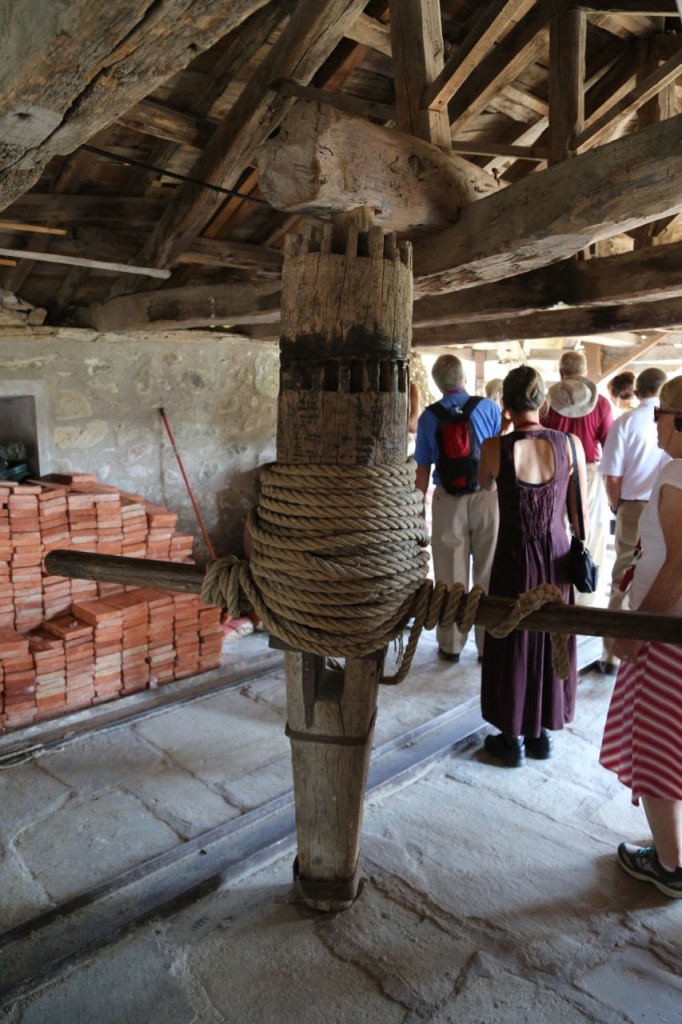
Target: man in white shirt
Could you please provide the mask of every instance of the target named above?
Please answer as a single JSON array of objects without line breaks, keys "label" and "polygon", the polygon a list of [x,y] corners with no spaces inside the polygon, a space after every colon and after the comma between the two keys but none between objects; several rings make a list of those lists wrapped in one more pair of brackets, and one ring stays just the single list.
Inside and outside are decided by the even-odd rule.
[{"label": "man in white shirt", "polygon": [[[649,368],[641,372],[636,380],[635,394],[639,400],[639,406],[616,419],[608,432],[599,469],[604,480],[609,506],[616,516],[615,549],[616,555],[612,573],[611,593],[608,606],[609,610],[621,610],[627,597],[619,588],[621,578],[631,563],[639,534],[639,520],[661,466],[668,458],[658,447],[653,411],[659,391],[666,379],[666,374],[658,368]],[[597,664],[604,675],[616,675],[617,664],[612,652],[613,640],[605,637],[603,660]]]}]

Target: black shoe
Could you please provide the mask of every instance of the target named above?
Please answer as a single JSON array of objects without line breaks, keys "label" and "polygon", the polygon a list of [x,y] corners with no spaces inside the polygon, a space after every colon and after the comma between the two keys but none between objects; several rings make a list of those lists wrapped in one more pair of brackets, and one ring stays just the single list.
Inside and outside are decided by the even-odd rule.
[{"label": "black shoe", "polygon": [[485,737],[484,744],[484,750],[492,756],[501,760],[509,767],[519,767],[523,765],[525,761],[525,756],[523,739],[514,737],[508,737],[501,733],[496,735],[489,735]]},{"label": "black shoe", "polygon": [[527,756],[540,760],[549,759],[552,755],[553,745],[552,738],[548,731],[543,729],[539,737],[525,737],[525,751]]},{"label": "black shoe", "polygon": [[455,663],[459,662],[460,658],[460,654],[458,653],[445,651],[445,650],[439,647],[439,652],[438,650],[439,657],[443,660]]},{"label": "black shoe", "polygon": [[617,664],[607,661],[601,660],[597,662],[597,670],[601,675],[608,676],[617,676],[618,668]]},{"label": "black shoe", "polygon": [[622,868],[634,878],[654,884],[657,889],[665,895],[671,898],[682,899],[682,868],[677,868],[673,871],[668,871],[661,865],[654,847],[639,847],[626,843],[620,843],[617,853],[619,862]]}]

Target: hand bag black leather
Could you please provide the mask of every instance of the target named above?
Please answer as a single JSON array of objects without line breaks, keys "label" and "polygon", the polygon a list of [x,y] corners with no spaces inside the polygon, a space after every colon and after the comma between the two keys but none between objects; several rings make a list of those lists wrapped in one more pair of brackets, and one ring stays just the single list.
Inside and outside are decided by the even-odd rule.
[{"label": "hand bag black leather", "polygon": [[584,533],[584,523],[575,449],[573,438],[568,434],[568,440],[571,448],[573,460],[573,471],[572,475],[576,498],[579,530],[579,536],[572,534],[570,548],[570,572],[571,582],[580,593],[593,593],[597,590],[599,570],[585,544]]}]

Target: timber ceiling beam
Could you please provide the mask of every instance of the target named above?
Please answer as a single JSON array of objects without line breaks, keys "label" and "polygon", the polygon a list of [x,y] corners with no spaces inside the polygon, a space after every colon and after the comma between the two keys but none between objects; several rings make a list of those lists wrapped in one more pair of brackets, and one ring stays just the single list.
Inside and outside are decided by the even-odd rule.
[{"label": "timber ceiling beam", "polygon": [[504,35],[517,20],[525,15],[535,0],[495,0],[484,8],[480,16],[435,79],[426,89],[421,101],[422,108],[434,111],[442,111],[481,61],[501,40]]},{"label": "timber ceiling beam", "polygon": [[603,139],[611,130],[614,124],[629,117],[682,74],[682,51],[678,51],[663,64],[649,75],[627,94],[616,102],[574,138],[574,144],[579,152],[583,152]]},{"label": "timber ceiling beam", "polygon": [[570,8],[593,14],[627,14],[633,16],[661,17],[680,16],[675,0],[567,0]]},{"label": "timber ceiling beam", "polygon": [[664,246],[657,245],[614,256],[579,261],[569,260],[495,283],[418,299],[414,307],[414,325],[422,327],[534,314],[549,311],[558,306],[584,309],[682,297],[682,243]]},{"label": "timber ceiling beam", "polygon": [[548,41],[548,24],[555,11],[555,4],[550,0],[539,0],[504,37],[501,41],[479,60],[454,94],[448,108],[453,138],[479,116],[493,97],[502,87],[515,81],[525,68],[543,56],[547,57]]},{"label": "timber ceiling beam", "polygon": [[256,282],[236,281],[213,285],[194,285],[186,287],[164,289],[114,298],[104,303],[78,310],[78,318],[81,326],[88,326],[100,331],[169,331],[205,327],[229,328],[230,325],[275,323],[280,321],[280,281]]},{"label": "timber ceiling beam", "polygon": [[160,0],[150,5],[149,0],[130,0],[124,4],[95,0],[72,0],[68,3],[56,3],[52,0],[8,0],[3,13],[4,29],[0,67],[0,139],[0,210],[35,185],[46,163],[55,155],[69,153],[114,121],[119,111],[133,106],[263,5],[267,0]]},{"label": "timber ceiling beam", "polygon": [[[293,101],[290,97],[283,97],[271,87],[274,82],[289,79],[307,86],[315,73],[339,42],[365,6],[366,0],[303,0],[296,7],[287,25],[262,61],[230,111],[217,128],[191,171],[192,177],[227,188],[233,187],[242,171],[251,161],[253,152],[281,122]],[[140,257],[144,254],[143,265],[169,266],[203,229],[225,200],[221,196],[208,190],[200,190],[190,184],[183,184],[178,189],[153,233],[141,250]]]},{"label": "timber ceiling beam", "polygon": [[549,139],[550,163],[557,163],[574,154],[573,139],[582,132],[584,121],[586,24],[584,12],[570,10],[559,12],[550,22],[549,103]]},{"label": "timber ceiling beam", "polygon": [[365,14],[360,14],[347,30],[345,34],[348,39],[382,53],[386,56],[392,57],[391,36],[389,26],[378,20]]},{"label": "timber ceiling beam", "polygon": [[447,111],[442,106],[436,110],[421,106],[421,96],[443,69],[444,49],[441,20],[440,0],[390,0],[390,24],[398,129],[436,145],[447,152],[451,150],[450,127]]},{"label": "timber ceiling beam", "polygon": [[414,327],[413,340],[415,346],[432,346],[448,344],[469,344],[560,337],[584,337],[592,335],[677,327],[682,324],[682,297],[665,300],[586,309],[555,310],[508,318],[504,317],[432,327]]},{"label": "timber ceiling beam", "polygon": [[682,211],[682,114],[532,175],[462,208],[457,225],[414,243],[414,271],[422,294],[443,292],[505,278],[565,259],[595,241]]}]

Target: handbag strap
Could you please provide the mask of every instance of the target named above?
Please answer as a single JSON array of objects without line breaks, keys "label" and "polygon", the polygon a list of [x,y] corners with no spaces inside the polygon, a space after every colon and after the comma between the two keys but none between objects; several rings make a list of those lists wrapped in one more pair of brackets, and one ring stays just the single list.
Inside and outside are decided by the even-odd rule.
[{"label": "handbag strap", "polygon": [[585,541],[585,535],[581,496],[577,463],[576,450],[572,435],[568,432],[567,437],[571,449],[573,466],[572,476],[576,499],[579,531],[579,540]]}]

